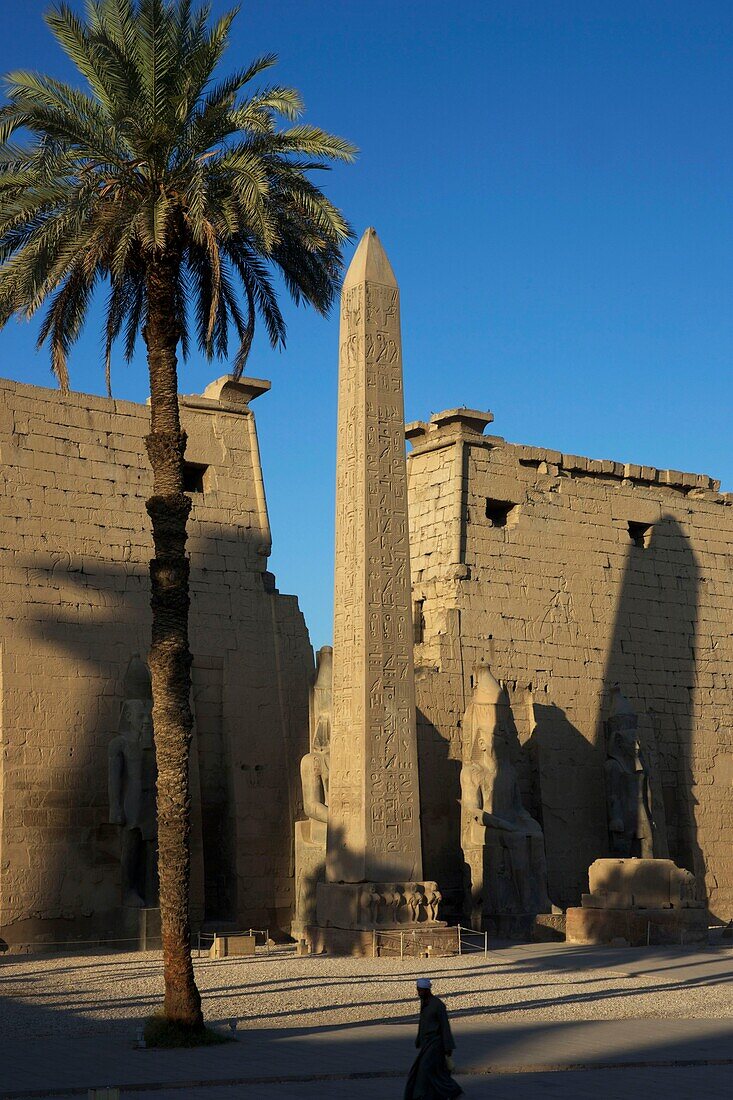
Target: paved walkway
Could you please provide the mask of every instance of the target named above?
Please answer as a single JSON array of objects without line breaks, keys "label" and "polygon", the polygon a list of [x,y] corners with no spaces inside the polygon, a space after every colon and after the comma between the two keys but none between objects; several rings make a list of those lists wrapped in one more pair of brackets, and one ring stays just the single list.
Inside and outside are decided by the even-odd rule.
[{"label": "paved walkway", "polygon": [[[64,1039],[15,1040],[11,1048],[2,1050],[1,1100],[17,1097],[79,1095],[91,1087],[116,1086],[133,1097],[155,1088],[157,1098],[229,1100],[235,1093],[266,1097],[397,1096],[413,1054],[414,1025],[357,1025],[314,1029],[252,1030],[225,1047],[177,1051],[137,1051],[129,1038],[79,1037],[71,1043]],[[730,1076],[733,1063],[733,1020],[619,1020],[511,1025],[475,1017],[456,1026],[456,1064],[468,1096],[530,1095],[532,1086],[526,1076],[529,1070],[541,1074],[544,1092],[585,1080],[589,1095],[598,1095],[598,1080],[616,1082],[615,1073],[627,1079],[676,1075],[699,1091],[701,1080],[727,1082],[726,1096],[730,1095]],[[628,1087],[618,1078],[618,1096]]]},{"label": "paved walkway", "polygon": [[[465,1091],[466,1100],[574,1100],[628,1100],[632,1097],[644,1096],[651,1100],[664,1096],[679,1100],[728,1100],[731,1092],[729,1068],[688,1068],[684,1069],[645,1069],[597,1070],[514,1076],[476,1077],[456,1076]],[[322,1084],[260,1087],[245,1094],[260,1100],[386,1100],[402,1100],[402,1082],[382,1080],[341,1083],[324,1087]],[[193,1089],[185,1092],[185,1100],[243,1100],[243,1088],[225,1088]],[[182,1100],[181,1092],[166,1091],[150,1094],[157,1100]]]},{"label": "paved walkway", "polygon": [[[236,1041],[224,1046],[183,1051],[147,1051],[134,1049],[136,1021],[116,1018],[86,1034],[33,1034],[33,1003],[24,1002],[28,1030],[0,1043],[0,1100],[13,1098],[85,1096],[90,1087],[118,1086],[123,1100],[152,1096],[157,1100],[235,1100],[245,1095],[266,1100],[400,1100],[406,1072],[414,1055],[415,1021],[395,1018],[388,998],[382,1005],[383,1021],[318,1022],[318,1015],[293,1018],[300,1026],[240,1028]],[[730,1079],[733,1066],[733,1018],[664,1018],[664,1001],[652,1017],[619,1019],[619,992],[610,981],[606,999],[597,993],[583,1008],[596,1019],[544,1019],[537,1015],[541,1005],[525,996],[532,988],[532,976],[544,966],[563,967],[573,957],[560,946],[513,948],[522,1000],[509,1020],[487,999],[482,1005],[453,1011],[458,1076],[468,1098],[528,1100],[540,1097],[627,1099],[632,1091],[644,1090],[650,1100],[664,1093],[679,1098],[714,1100],[731,1095]],[[606,958],[605,969],[633,978],[650,972],[689,989],[702,982],[713,989],[731,981],[731,955],[727,952],[658,954],[638,950]],[[54,1012],[75,1010],[72,992],[65,1002],[58,1000]],[[467,985],[480,979],[467,970],[462,974]]]}]

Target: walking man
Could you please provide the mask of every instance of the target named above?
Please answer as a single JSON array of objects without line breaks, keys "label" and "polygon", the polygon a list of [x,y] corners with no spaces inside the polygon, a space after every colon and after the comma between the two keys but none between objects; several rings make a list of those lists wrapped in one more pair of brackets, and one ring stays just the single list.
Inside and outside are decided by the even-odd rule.
[{"label": "walking man", "polygon": [[452,1068],[452,1052],[455,1047],[445,1005],[440,999],[432,994],[430,979],[421,978],[417,980],[417,993],[421,1003],[418,1031],[415,1045],[418,1049],[418,1054],[410,1070],[403,1100],[450,1100],[463,1095],[463,1091],[450,1075]]}]

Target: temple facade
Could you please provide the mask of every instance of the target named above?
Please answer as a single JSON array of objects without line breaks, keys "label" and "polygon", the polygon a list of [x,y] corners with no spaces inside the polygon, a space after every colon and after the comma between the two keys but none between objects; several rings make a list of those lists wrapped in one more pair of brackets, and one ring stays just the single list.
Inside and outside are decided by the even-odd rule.
[{"label": "temple facade", "polygon": [[[733,501],[712,478],[514,444],[488,432],[491,413],[454,408],[406,428],[411,598],[399,644],[413,637],[418,786],[409,805],[419,806],[421,867],[388,897],[392,925],[429,919],[419,908],[430,883],[431,920],[457,921],[489,904],[471,895],[471,874],[495,881],[522,918],[530,906],[578,907],[594,861],[612,856],[670,860],[693,874],[698,897],[722,921],[733,917]],[[144,451],[149,412],[144,406],[0,381],[0,937],[7,945],[132,936],[139,907],[155,906],[152,728],[144,660],[150,628],[148,569],[151,547],[145,504],[151,480]],[[267,568],[271,539],[251,402],[270,387],[265,381],[224,379],[180,401],[188,443],[186,475],[194,506],[190,523],[194,730],[192,915],[194,922],[264,928],[283,935],[314,922],[316,880],[345,881],[345,871],[327,872],[329,797],[343,800],[341,776],[349,762],[342,660],[336,652],[336,784],[331,790],[331,655],[322,653],[309,720],[315,661],[296,597],[280,595]],[[373,830],[412,820],[401,802],[381,802],[375,785],[368,819]],[[388,893],[374,871],[351,875],[371,888],[360,901],[376,929]],[[400,712],[383,691],[374,736]],[[502,777],[511,796],[490,809],[491,776]],[[503,817],[522,826],[514,846],[496,834]],[[296,899],[295,835],[305,852]],[[524,890],[516,868],[530,868],[535,886]],[[378,565],[391,568],[395,553],[385,543]]]},{"label": "temple facade", "polygon": [[[148,565],[152,538],[144,504],[153,484],[142,441],[149,428],[149,410],[142,405],[0,381],[0,937],[8,944],[136,937],[138,907],[155,905],[154,858],[144,851],[154,845],[154,760],[144,666],[150,632]],[[222,378],[200,395],[181,397],[182,422],[188,434],[186,484],[193,502],[189,531],[194,729],[191,782],[193,794],[192,913],[195,927],[206,921],[275,930],[289,927],[294,898],[292,831],[302,807],[297,763],[308,746],[308,692],[314,664],[306,627],[295,597],[279,594],[267,566],[271,541],[252,403],[270,384],[253,378],[234,383]]]},{"label": "temple facade", "polygon": [[[628,840],[628,855],[667,857],[692,872],[713,916],[727,920],[733,915],[733,498],[708,476],[582,457],[508,442],[487,432],[492,414],[456,408],[407,427],[417,708],[423,826],[424,873],[441,883],[445,911],[460,912],[463,890],[459,803],[461,767],[470,752],[464,721],[478,665],[486,662],[502,686],[524,802],[544,831],[550,901],[562,908],[579,904],[592,861],[614,853],[613,814],[608,805],[614,774],[623,768],[614,745],[615,727],[631,724],[643,763],[647,821]],[[617,692],[625,698],[622,715],[613,701]]]}]

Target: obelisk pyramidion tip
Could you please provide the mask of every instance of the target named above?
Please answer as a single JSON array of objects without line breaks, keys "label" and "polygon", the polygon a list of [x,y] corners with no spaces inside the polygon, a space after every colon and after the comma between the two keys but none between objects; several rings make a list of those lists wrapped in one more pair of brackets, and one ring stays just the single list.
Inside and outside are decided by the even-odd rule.
[{"label": "obelisk pyramidion tip", "polygon": [[374,227],[369,227],[365,231],[358,245],[344,280],[344,288],[348,288],[367,282],[373,282],[392,287],[397,287],[397,282],[386,254]]}]

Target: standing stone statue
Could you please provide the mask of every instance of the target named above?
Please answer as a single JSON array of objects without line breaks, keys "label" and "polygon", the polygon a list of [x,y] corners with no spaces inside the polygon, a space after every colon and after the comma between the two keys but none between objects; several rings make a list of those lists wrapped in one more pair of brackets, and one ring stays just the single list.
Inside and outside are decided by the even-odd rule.
[{"label": "standing stone statue", "polygon": [[295,822],[295,884],[296,888],[295,915],[291,929],[292,935],[298,939],[303,937],[307,927],[315,922],[316,908],[316,884],[325,876],[327,822],[328,816],[331,726],[332,714],[332,665],[333,651],[330,646],[324,646],[318,651],[315,681],[311,690],[310,713],[311,751],[303,757],[300,767],[304,810],[307,820]]},{"label": "standing stone statue", "polygon": [[525,924],[538,913],[549,911],[544,839],[541,827],[524,808],[515,769],[511,759],[509,732],[499,713],[502,689],[485,664],[476,669],[474,691],[464,718],[464,729],[469,755],[461,770],[461,825],[462,845],[466,867],[466,898],[472,926],[478,930],[490,928],[514,932],[513,922],[501,918],[525,918]]},{"label": "standing stone statue", "polygon": [[136,653],[130,660],[123,682],[124,694],[117,734],[110,742],[108,749],[109,822],[121,826],[121,862],[124,906],[140,908],[155,905],[157,892],[155,859],[156,837],[156,772],[152,720],[152,696],[150,674],[146,665]]},{"label": "standing stone statue", "polygon": [[612,693],[610,714],[606,724],[607,740],[607,758],[605,766],[611,855],[615,856],[650,858],[654,856],[654,824],[649,773],[638,739],[638,717],[617,683]]},{"label": "standing stone statue", "polygon": [[416,724],[405,437],[398,285],[374,228],[364,233],[344,279],[341,302],[337,452],[332,752],[330,760],[326,881],[318,885],[316,940],[324,948],[353,954],[372,949],[374,926],[408,928],[416,911],[437,939],[439,921],[428,921],[423,904],[405,909],[404,898],[415,892],[424,897],[436,884],[423,882]]}]

